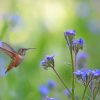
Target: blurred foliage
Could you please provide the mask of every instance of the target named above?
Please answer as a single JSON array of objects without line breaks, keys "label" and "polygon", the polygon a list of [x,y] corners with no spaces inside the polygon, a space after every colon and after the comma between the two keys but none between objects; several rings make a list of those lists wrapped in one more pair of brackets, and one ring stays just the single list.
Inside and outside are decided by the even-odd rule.
[{"label": "blurred foliage", "polygon": [[[70,87],[71,81],[71,69],[69,64],[70,62],[70,58],[68,48],[66,45],[66,43],[63,32],[67,29],[75,29],[78,37],[82,37],[85,41],[85,47],[84,51],[88,53],[89,54],[88,67],[93,68],[99,68],[100,64],[100,60],[99,62],[100,56],[100,48],[99,44],[100,40],[100,5],[99,7],[100,1],[98,0],[64,0],[11,0],[0,0],[0,40],[5,42],[11,45],[16,50],[21,47],[35,47],[38,49],[31,51],[27,52],[27,54],[22,64],[18,67],[10,71],[5,77],[1,76],[0,79],[0,100],[41,100],[41,96],[39,92],[39,87],[49,79],[55,80],[57,84],[57,86],[53,93],[52,92],[49,96],[57,98],[59,98],[59,100],[64,100],[67,98],[64,94],[64,89],[62,85],[59,81],[55,74],[54,74],[52,70],[49,69],[48,71],[43,70],[40,66],[40,62],[44,57],[46,55],[55,55],[56,68],[63,78],[68,86]],[[0,59],[4,60],[4,65],[6,68],[9,63],[10,58],[4,54],[3,55],[0,51]],[[83,87],[78,84],[76,86],[76,94],[78,95],[82,95]],[[1,64],[3,60],[0,60]],[[81,87],[81,91],[80,92],[80,87]],[[2,63],[0,66],[1,67]]]}]

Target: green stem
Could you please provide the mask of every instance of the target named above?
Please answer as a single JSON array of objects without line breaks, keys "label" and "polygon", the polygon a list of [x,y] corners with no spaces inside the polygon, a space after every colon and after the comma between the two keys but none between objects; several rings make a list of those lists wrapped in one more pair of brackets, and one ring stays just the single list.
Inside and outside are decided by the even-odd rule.
[{"label": "green stem", "polygon": [[7,33],[8,29],[8,27],[9,27],[7,22],[5,21],[3,26],[1,30],[0,39],[3,39]]},{"label": "green stem", "polygon": [[99,82],[97,91],[96,92],[94,96],[94,100],[95,100],[97,94],[98,94],[100,86],[100,82]]},{"label": "green stem", "polygon": [[77,55],[77,53],[75,53],[75,66],[74,64],[75,68],[74,70],[77,70],[78,69],[76,65]]},{"label": "green stem", "polygon": [[72,64],[72,100],[75,100],[74,91],[75,86],[73,85],[75,84],[74,81],[74,74],[73,73],[75,69],[74,68],[74,63],[73,58],[72,47],[70,49],[71,60]]},{"label": "green stem", "polygon": [[82,100],[84,100],[85,95],[88,85],[86,85],[83,93]]},{"label": "green stem", "polygon": [[87,88],[88,87],[90,82],[91,82],[92,79],[90,79],[87,83],[86,81],[86,85],[83,93],[82,100],[84,100],[85,95]]},{"label": "green stem", "polygon": [[73,94],[71,92],[65,84],[64,82],[58,73],[55,69],[54,67],[53,70],[63,85],[68,91],[70,94],[71,95]]}]

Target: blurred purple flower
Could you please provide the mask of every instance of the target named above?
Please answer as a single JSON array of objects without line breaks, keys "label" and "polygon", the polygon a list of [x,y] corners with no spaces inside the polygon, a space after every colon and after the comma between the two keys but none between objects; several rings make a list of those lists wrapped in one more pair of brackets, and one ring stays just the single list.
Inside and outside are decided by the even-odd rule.
[{"label": "blurred purple flower", "polygon": [[2,41],[0,41],[0,47],[2,47]]},{"label": "blurred purple flower", "polygon": [[48,90],[47,86],[43,85],[41,85],[39,89],[40,94],[43,96],[47,96],[49,93],[49,88]]},{"label": "blurred purple flower", "polygon": [[[66,89],[64,92],[64,94],[70,97],[71,97],[71,96],[68,90]],[[70,92],[72,92],[72,88],[70,88]]]},{"label": "blurred purple flower", "polygon": [[21,17],[19,15],[15,14],[7,14],[3,16],[4,20],[5,20],[9,23],[11,27],[13,27],[19,24],[20,22],[21,24]]},{"label": "blurred purple flower", "polygon": [[78,4],[77,2],[76,9],[77,16],[78,16],[82,18],[89,16],[90,12],[90,9],[88,8],[90,8],[87,2],[79,2]]},{"label": "blurred purple flower", "polygon": [[54,98],[49,98],[48,96],[44,99],[47,100],[57,100]]},{"label": "blurred purple flower", "polygon": [[90,19],[87,24],[87,26],[89,30],[92,34],[100,34],[100,19]]},{"label": "blurred purple flower", "polygon": [[86,64],[88,56],[86,53],[82,52],[77,54],[76,63],[76,69],[82,69],[86,68]]},{"label": "blurred purple flower", "polygon": [[56,87],[56,85],[55,81],[51,80],[48,80],[48,85],[49,89],[52,89]]}]

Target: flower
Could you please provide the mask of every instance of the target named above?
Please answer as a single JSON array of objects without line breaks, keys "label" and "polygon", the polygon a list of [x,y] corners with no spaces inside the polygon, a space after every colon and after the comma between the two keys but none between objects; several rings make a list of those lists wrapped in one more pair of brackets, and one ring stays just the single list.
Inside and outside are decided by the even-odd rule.
[{"label": "flower", "polygon": [[19,15],[15,14],[7,14],[3,16],[4,20],[6,20],[9,24],[11,28],[14,28],[15,26],[20,24],[21,22],[21,17]]},{"label": "flower", "polygon": [[[77,79],[83,83],[84,83],[84,85],[88,84],[89,82],[90,84],[92,80],[97,79],[99,79],[100,78],[100,70],[96,70],[88,69],[80,69],[82,70],[78,70],[73,73],[76,75]],[[99,77],[99,78],[98,78],[98,77]]]},{"label": "flower", "polygon": [[88,56],[85,52],[81,52],[77,54],[76,63],[76,69],[82,69],[86,68],[86,64]]},{"label": "flower", "polygon": [[83,49],[83,46],[84,42],[82,38],[78,39],[80,40],[73,40],[72,47],[73,50],[76,55],[80,49]]},{"label": "flower", "polygon": [[97,79],[99,79],[100,77],[100,70],[96,70],[94,74],[94,78]]},{"label": "flower", "polygon": [[81,37],[78,41],[79,43],[79,49],[83,49],[84,41]]},{"label": "flower", "polygon": [[56,84],[55,81],[51,80],[48,80],[48,86],[50,89],[55,88]]},{"label": "flower", "polygon": [[76,31],[74,30],[68,30],[64,32],[66,33],[64,34],[69,35],[76,35]]},{"label": "flower", "polygon": [[43,85],[41,85],[39,91],[42,96],[47,96],[49,93],[49,88],[48,90],[47,86]]},{"label": "flower", "polygon": [[2,47],[3,43],[2,45],[2,41],[0,41],[0,47]]},{"label": "flower", "polygon": [[44,60],[42,61],[41,61],[40,65],[43,66],[44,69],[47,69],[49,67],[54,68],[54,56],[46,56]]},{"label": "flower", "polygon": [[47,100],[57,100],[54,98],[49,98],[48,96],[44,99]]},{"label": "flower", "polygon": [[78,79],[79,81],[81,79],[83,74],[85,73],[80,70],[76,70],[78,71],[73,72],[76,76]]},{"label": "flower", "polygon": [[[70,94],[67,88],[64,92],[64,94],[70,97],[72,96]],[[70,88],[70,92],[72,92],[72,88]]]},{"label": "flower", "polygon": [[81,37],[79,40],[79,44],[83,45],[84,43],[84,41]]},{"label": "flower", "polygon": [[68,30],[64,32],[65,38],[67,42],[68,46],[71,46],[76,34],[76,31],[74,30]]}]

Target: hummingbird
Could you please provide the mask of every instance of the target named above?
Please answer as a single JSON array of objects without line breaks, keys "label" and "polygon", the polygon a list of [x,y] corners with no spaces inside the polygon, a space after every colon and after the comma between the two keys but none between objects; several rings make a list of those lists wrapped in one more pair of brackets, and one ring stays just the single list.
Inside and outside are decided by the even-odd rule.
[{"label": "hummingbird", "polygon": [[0,50],[5,53],[12,59],[11,62],[8,66],[5,72],[6,73],[11,70],[11,69],[16,67],[20,64],[21,64],[23,60],[27,50],[33,49],[37,49],[35,48],[21,48],[17,51],[19,52],[17,52],[8,44],[4,42],[1,42],[0,40]]}]

